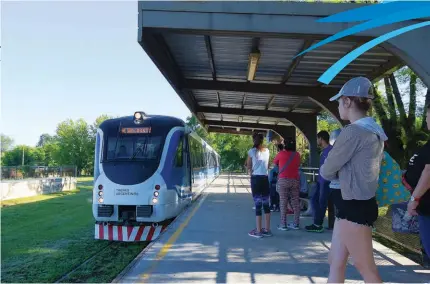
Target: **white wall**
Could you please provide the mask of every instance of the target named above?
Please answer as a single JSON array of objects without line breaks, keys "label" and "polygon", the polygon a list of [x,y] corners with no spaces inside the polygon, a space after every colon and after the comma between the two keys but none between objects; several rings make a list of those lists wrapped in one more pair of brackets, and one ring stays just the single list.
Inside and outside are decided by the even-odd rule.
[{"label": "white wall", "polygon": [[72,190],[76,189],[77,180],[76,177],[66,177],[62,178],[51,178],[29,179],[22,180],[4,181],[0,182],[1,190],[1,200],[6,200],[25,197],[29,197],[39,195]]}]

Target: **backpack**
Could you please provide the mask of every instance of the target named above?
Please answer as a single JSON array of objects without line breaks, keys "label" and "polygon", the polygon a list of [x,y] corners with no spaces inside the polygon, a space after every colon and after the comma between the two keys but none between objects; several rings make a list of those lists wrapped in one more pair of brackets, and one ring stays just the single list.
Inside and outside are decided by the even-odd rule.
[{"label": "backpack", "polygon": [[[398,203],[401,203],[408,200],[410,195],[409,191],[405,187],[402,182],[402,173],[399,164],[385,151],[383,151],[383,155],[381,163],[378,183],[378,187],[375,193],[375,197],[379,207],[382,207]],[[361,127],[367,129],[367,128],[359,124],[355,124]],[[375,133],[376,134],[379,138],[379,134]]]},{"label": "backpack", "polygon": [[375,196],[379,207],[381,207],[397,203],[401,203],[407,201],[410,197],[410,193],[405,187],[402,182],[402,173],[399,165],[388,153],[384,151],[380,169],[378,188],[377,188]]}]

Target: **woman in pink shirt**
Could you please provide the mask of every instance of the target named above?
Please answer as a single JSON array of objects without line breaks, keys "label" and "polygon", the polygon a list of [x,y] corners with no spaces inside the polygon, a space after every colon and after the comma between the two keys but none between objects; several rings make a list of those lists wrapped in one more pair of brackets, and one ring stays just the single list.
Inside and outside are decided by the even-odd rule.
[{"label": "woman in pink shirt", "polygon": [[[285,150],[279,152],[275,158],[273,163],[279,167],[279,172],[278,177],[277,188],[280,198],[280,203],[281,223],[278,227],[279,230],[285,230],[292,229],[296,230],[299,229],[300,213],[300,202],[299,198],[300,192],[300,177],[299,173],[300,161],[300,154],[296,150],[296,144],[294,139],[290,138],[285,140]],[[288,198],[290,198],[294,213],[294,222],[289,224],[287,222]]]}]

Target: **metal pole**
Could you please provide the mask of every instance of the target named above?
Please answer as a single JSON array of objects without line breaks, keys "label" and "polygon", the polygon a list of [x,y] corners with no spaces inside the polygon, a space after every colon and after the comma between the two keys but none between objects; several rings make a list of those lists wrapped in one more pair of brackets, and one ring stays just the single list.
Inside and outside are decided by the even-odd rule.
[{"label": "metal pole", "polygon": [[24,154],[25,156],[24,152],[24,148],[23,146],[22,159],[22,166],[24,166]]}]

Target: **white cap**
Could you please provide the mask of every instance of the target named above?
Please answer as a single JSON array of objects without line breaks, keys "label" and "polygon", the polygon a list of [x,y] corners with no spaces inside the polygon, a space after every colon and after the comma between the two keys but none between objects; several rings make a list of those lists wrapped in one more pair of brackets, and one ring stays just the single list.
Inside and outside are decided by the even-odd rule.
[{"label": "white cap", "polygon": [[343,85],[343,86],[339,93],[331,98],[330,97],[330,101],[334,101],[338,100],[341,96],[355,97],[359,97],[373,99],[374,97],[372,84],[370,80],[364,77],[358,77],[351,79]]}]

